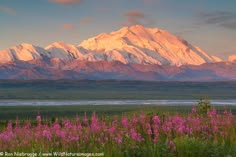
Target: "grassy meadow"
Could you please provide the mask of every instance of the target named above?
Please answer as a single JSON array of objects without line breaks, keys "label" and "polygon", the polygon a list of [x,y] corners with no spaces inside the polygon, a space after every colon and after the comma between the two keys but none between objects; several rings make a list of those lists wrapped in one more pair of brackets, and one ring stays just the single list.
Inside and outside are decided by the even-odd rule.
[{"label": "grassy meadow", "polygon": [[[77,105],[55,106],[0,106],[0,153],[6,152],[0,155],[11,156],[13,152],[24,153],[12,155],[17,156],[32,156],[32,152],[36,156],[94,156],[117,157],[195,157],[209,156],[220,157],[236,157],[236,106],[212,106],[204,101],[200,104],[195,104],[192,106],[180,106],[142,105]],[[144,82],[136,81],[132,82],[126,81],[35,81],[0,81],[0,100],[7,100],[75,100],[140,99],[146,100],[157,99],[198,99],[205,97],[212,99],[234,99],[236,94],[236,82],[215,83],[171,82]]]},{"label": "grassy meadow", "polygon": [[57,152],[66,152],[75,153],[68,156],[76,155],[76,153],[97,153],[96,155],[111,157],[139,157],[146,156],[150,157],[167,156],[176,156],[180,157],[191,156],[236,156],[236,117],[232,112],[236,111],[235,107],[227,107],[210,108],[205,112],[200,112],[198,107],[177,106],[142,106],[138,105],[136,106],[42,106],[0,107],[1,122],[0,141],[0,150],[7,152],[16,152],[35,153],[40,157],[42,152],[47,153],[52,156],[60,156],[53,153]]}]

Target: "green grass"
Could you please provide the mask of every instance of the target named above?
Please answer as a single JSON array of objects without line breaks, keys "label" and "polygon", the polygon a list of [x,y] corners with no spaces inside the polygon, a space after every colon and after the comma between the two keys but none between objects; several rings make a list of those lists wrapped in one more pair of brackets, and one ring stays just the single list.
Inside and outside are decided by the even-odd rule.
[{"label": "green grass", "polygon": [[[17,118],[25,120],[28,119],[35,119],[35,118],[39,112],[43,118],[46,119],[51,119],[56,117],[59,118],[63,118],[67,117],[68,118],[75,117],[76,115],[80,116],[84,116],[85,113],[90,116],[95,111],[97,115],[106,116],[113,116],[117,115],[117,116],[125,114],[147,113],[150,114],[157,114],[159,115],[168,113],[169,114],[173,114],[178,113],[183,114],[187,113],[191,111],[192,106],[161,106],[155,105],[157,106],[149,105],[71,105],[69,106],[0,106],[0,122],[4,122],[10,120],[14,120]],[[219,112],[223,112],[225,108],[231,110],[233,114],[236,114],[236,106],[216,106],[216,108]]]},{"label": "green grass", "polygon": [[0,81],[0,99],[45,99],[78,100],[86,100],[109,99],[199,99],[206,96],[212,99],[235,99],[236,91],[236,82],[154,82],[132,81],[86,81],[88,80],[80,81],[65,81],[61,80],[57,81],[48,81]]}]

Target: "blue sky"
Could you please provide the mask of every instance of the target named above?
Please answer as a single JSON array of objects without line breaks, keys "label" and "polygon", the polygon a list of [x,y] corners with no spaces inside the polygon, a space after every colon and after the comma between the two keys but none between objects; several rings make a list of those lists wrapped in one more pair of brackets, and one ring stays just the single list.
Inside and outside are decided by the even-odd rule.
[{"label": "blue sky", "polygon": [[78,44],[83,40],[101,33],[114,31],[126,25],[138,24],[142,24],[148,27],[156,27],[167,30],[184,38],[194,45],[198,46],[210,54],[225,58],[232,54],[236,54],[236,1],[234,0],[145,0],[0,0],[0,50],[22,43],[29,43],[44,47],[56,41],[60,41],[72,44]]}]

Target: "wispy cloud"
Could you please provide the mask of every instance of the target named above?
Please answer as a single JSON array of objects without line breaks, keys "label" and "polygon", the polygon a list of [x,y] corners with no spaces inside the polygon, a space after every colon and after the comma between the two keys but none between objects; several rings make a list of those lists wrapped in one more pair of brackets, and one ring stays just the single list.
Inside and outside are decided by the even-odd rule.
[{"label": "wispy cloud", "polygon": [[178,31],[174,33],[177,34],[175,35],[182,36],[188,34],[190,34],[196,32],[197,29],[198,31],[200,27],[201,26],[197,25],[193,24],[195,25],[188,25],[190,26],[182,25],[178,27]]},{"label": "wispy cloud", "polygon": [[219,26],[229,29],[236,29],[236,13],[227,11],[216,11],[214,12],[207,13],[205,12],[199,13],[198,16],[200,19],[200,24],[216,25]]},{"label": "wispy cloud", "polygon": [[61,25],[60,28],[66,30],[75,30],[76,29],[76,25],[72,23],[65,23]]},{"label": "wispy cloud", "polygon": [[87,18],[83,18],[80,22],[80,23],[85,24],[87,24],[91,22],[92,20],[92,18],[88,17]]},{"label": "wispy cloud", "polygon": [[145,20],[145,14],[143,12],[136,10],[131,10],[125,13],[124,14],[124,15],[127,19],[127,23],[132,25],[136,24],[140,24],[143,22],[141,22],[144,18]]},{"label": "wispy cloud", "polygon": [[236,29],[236,21],[231,21],[233,22],[222,23],[221,26],[229,29]]},{"label": "wispy cloud", "polygon": [[154,22],[150,19],[148,15],[147,16],[144,12],[137,10],[130,10],[126,12],[122,15],[125,17],[125,21],[120,24],[125,25],[129,25],[127,26],[132,25],[140,24],[143,25],[152,25]]},{"label": "wispy cloud", "polygon": [[14,15],[16,15],[15,9],[14,11],[12,8],[5,7],[7,6],[0,5],[0,11],[2,11],[9,14]]},{"label": "wispy cloud", "polygon": [[59,4],[74,4],[82,2],[82,0],[48,0],[51,2]]}]

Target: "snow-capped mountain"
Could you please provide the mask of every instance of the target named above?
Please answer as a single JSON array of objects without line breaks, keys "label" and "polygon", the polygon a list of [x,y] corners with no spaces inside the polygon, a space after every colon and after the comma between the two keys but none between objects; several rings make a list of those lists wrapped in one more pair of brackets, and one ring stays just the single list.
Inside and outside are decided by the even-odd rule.
[{"label": "snow-capped mountain", "polygon": [[100,60],[109,62],[114,61],[118,61],[125,64],[133,63],[140,64],[176,65],[179,66],[188,64],[195,65],[199,65],[205,63],[211,63],[221,61],[219,58],[209,55],[199,48],[192,45],[183,39],[163,30],[156,28],[146,28],[140,25],[134,25],[136,26],[125,27],[109,34],[102,34],[84,41],[77,46],[67,44],[60,42],[56,42],[48,46],[44,49],[39,47],[28,44],[23,44],[4,50],[0,52],[0,63],[12,62],[17,60],[26,61],[37,59],[52,58],[57,58],[63,60],[100,61]]},{"label": "snow-capped mountain", "polygon": [[24,43],[2,51],[0,51],[0,63],[4,63],[13,62],[18,60],[23,61],[28,61],[38,59],[42,59],[43,57],[48,55],[47,51],[44,49],[40,47],[31,45],[31,44]]},{"label": "snow-capped mountain", "polygon": [[114,61],[119,61],[125,64],[129,63],[146,64],[173,65],[179,66],[187,64],[198,65],[205,63],[215,62],[217,60],[215,58],[209,55],[199,48],[193,46],[183,39],[172,34],[164,30],[156,28],[146,28],[140,25],[134,25],[136,26],[125,27],[115,32],[108,34],[101,34],[93,38],[84,41],[79,45],[79,49],[83,49],[85,53],[92,53],[95,59],[95,60]]},{"label": "snow-capped mountain", "polygon": [[56,58],[66,60],[83,59],[83,57],[84,55],[80,52],[76,46],[60,42],[55,42],[45,48],[46,51],[48,51],[50,58]]},{"label": "snow-capped mountain", "polygon": [[229,56],[228,60],[231,62],[236,62],[236,54],[234,55]]},{"label": "snow-capped mountain", "polygon": [[192,45],[185,40],[166,31],[156,28],[146,28],[137,24],[136,26],[125,27],[109,34],[102,34],[84,41],[80,44],[76,46],[60,42],[53,43],[45,48],[43,48],[29,44],[21,44],[5,50],[0,51],[0,79],[107,79],[130,80],[150,80],[154,81],[158,80],[173,81],[209,81],[236,80],[236,61],[236,55],[229,57],[229,61],[223,61],[218,57],[209,55],[198,47]]},{"label": "snow-capped mountain", "polygon": [[214,62],[221,62],[224,61],[220,58],[216,56],[211,56]]}]

